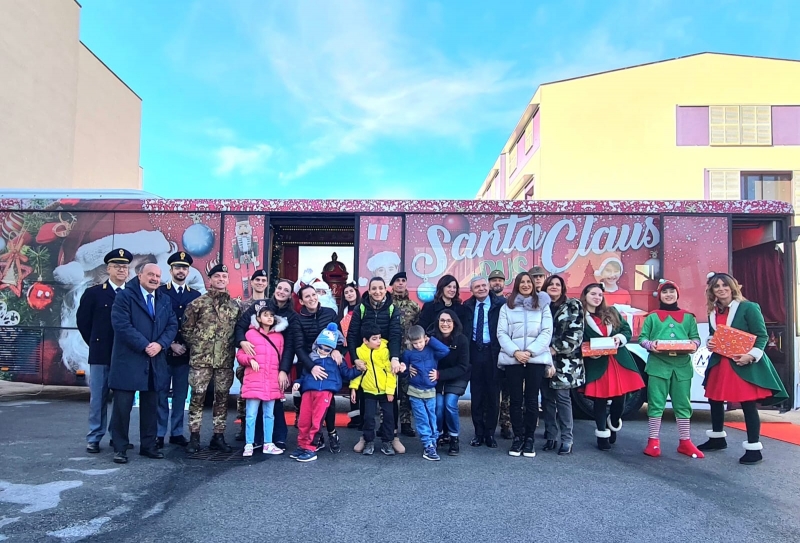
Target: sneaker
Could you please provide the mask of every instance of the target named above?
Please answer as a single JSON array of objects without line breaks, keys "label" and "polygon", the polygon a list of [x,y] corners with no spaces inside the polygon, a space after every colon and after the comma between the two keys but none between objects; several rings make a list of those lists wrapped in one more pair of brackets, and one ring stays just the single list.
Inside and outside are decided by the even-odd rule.
[{"label": "sneaker", "polygon": [[269,443],[263,446],[262,453],[265,454],[274,455],[278,455],[283,454],[283,450],[277,447],[273,443]]},{"label": "sneaker", "polygon": [[337,453],[341,452],[340,440],[337,432],[334,430],[333,432],[328,434],[329,444],[329,449],[331,453]]},{"label": "sneaker", "polygon": [[294,459],[296,459],[305,452],[305,451],[306,450],[299,447],[296,449],[291,454],[290,452],[289,458]]},{"label": "sneaker", "polygon": [[426,446],[422,455],[424,459],[434,461],[439,461],[440,457],[438,454],[435,446],[431,444],[431,445]]},{"label": "sneaker", "polygon": [[318,439],[311,443],[316,449],[316,451],[319,451],[325,448],[325,442],[322,433],[318,434]]},{"label": "sneaker", "polygon": [[534,439],[531,437],[525,439],[522,451],[522,455],[525,457],[532,458],[536,456],[534,448]]},{"label": "sneaker", "polygon": [[508,454],[512,456],[517,457],[521,456],[524,443],[522,437],[514,437],[511,447]]},{"label": "sneaker", "polygon": [[458,436],[451,436],[449,444],[448,453],[449,456],[457,456],[460,452],[459,440]]},{"label": "sneaker", "polygon": [[362,455],[373,455],[374,451],[374,442],[366,442],[364,448],[362,452]]},{"label": "sneaker", "polygon": [[243,453],[243,457],[251,457],[253,454],[253,444],[247,444],[245,445]]},{"label": "sneaker", "polygon": [[316,451],[310,450],[304,450],[300,455],[296,457],[296,460],[300,462],[307,462],[316,461],[317,457]]},{"label": "sneaker", "polygon": [[383,454],[389,456],[394,456],[395,452],[390,442],[382,442],[380,449]]}]

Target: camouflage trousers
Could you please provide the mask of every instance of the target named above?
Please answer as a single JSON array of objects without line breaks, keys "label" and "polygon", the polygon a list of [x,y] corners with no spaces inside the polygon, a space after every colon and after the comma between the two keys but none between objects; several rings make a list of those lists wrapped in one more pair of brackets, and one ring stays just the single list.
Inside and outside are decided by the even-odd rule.
[{"label": "camouflage trousers", "polygon": [[510,412],[510,394],[508,382],[504,375],[500,375],[500,401],[499,424],[502,429],[511,429]]},{"label": "camouflage trousers", "polygon": [[399,376],[398,399],[399,421],[400,424],[411,424],[412,420],[412,416],[410,402],[408,395],[409,377],[401,375]]},{"label": "camouflage trousers", "polygon": [[227,403],[229,392],[233,382],[234,373],[232,368],[191,367],[189,374],[189,384],[191,388],[191,394],[188,417],[189,432],[195,433],[200,431],[202,422],[204,401],[209,384],[213,378],[214,386],[213,417],[214,433],[222,433],[226,430],[227,414]]},{"label": "camouflage trousers", "polygon": [[[244,398],[243,399],[240,393],[237,399],[237,417],[242,423],[244,425],[246,418],[246,402]],[[242,386],[245,372],[245,366],[237,365],[235,370],[235,374],[236,378],[240,383]]]}]

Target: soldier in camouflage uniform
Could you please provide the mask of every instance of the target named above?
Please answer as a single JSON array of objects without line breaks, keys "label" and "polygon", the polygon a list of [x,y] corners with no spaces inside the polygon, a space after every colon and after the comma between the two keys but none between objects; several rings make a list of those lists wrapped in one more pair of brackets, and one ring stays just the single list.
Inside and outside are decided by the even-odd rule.
[{"label": "soldier in camouflage uniform", "polygon": [[[510,394],[507,380],[505,378],[505,372],[500,372],[500,405],[499,422],[501,430],[501,437],[504,439],[512,439],[513,435],[510,418]],[[494,270],[489,274],[488,278],[491,290],[498,296],[503,296],[503,292],[505,288],[505,277],[502,271],[498,270]]]},{"label": "soldier in camouflage uniform", "polygon": [[191,393],[189,412],[189,427],[191,434],[187,454],[200,452],[199,434],[202,421],[204,401],[208,385],[213,379],[214,385],[213,418],[214,432],[209,449],[231,453],[231,447],[225,442],[224,433],[226,427],[228,394],[233,381],[234,341],[235,326],[241,312],[239,306],[227,292],[228,274],[226,265],[218,264],[209,270],[210,285],[209,292],[187,305],[181,330],[191,352],[189,382]]},{"label": "soldier in camouflage uniform", "polygon": [[[406,286],[407,276],[406,272],[399,272],[393,276],[389,284],[392,289],[393,304],[400,313],[400,317],[402,337],[405,342],[410,327],[417,324],[420,310],[419,305],[409,298]],[[412,426],[411,409],[407,392],[409,379],[407,375],[399,374],[399,391],[398,398],[400,431],[404,435],[415,438],[416,434]]]},{"label": "soldier in camouflage uniform", "polygon": [[[259,269],[251,276],[250,283],[252,290],[252,297],[248,300],[237,300],[242,314],[246,312],[258,301],[266,301],[266,290],[268,286],[268,273],[263,269]],[[237,400],[237,417],[240,421],[240,426],[235,436],[235,441],[244,441],[245,436],[246,403],[244,398],[240,394]],[[236,365],[235,374],[238,381],[242,384],[244,378],[245,368],[241,365]],[[256,419],[258,421],[262,419],[259,414]],[[261,434],[256,430],[256,437]]]}]

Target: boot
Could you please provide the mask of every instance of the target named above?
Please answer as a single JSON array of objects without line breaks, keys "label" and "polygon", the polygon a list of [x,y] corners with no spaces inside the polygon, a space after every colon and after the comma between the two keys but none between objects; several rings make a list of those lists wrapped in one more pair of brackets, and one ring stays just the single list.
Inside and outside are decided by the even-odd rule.
[{"label": "boot", "polygon": [[620,417],[619,421],[619,425],[615,427],[612,423],[609,415],[607,419],[607,426],[611,433],[609,439],[609,444],[614,444],[616,441],[617,434],[622,428],[623,423]]},{"label": "boot", "polygon": [[706,433],[709,438],[706,442],[696,447],[701,451],[709,451],[722,450],[727,448],[727,443],[726,439],[727,435],[725,431],[717,432],[709,430]]},{"label": "boot", "polygon": [[358,453],[362,453],[364,450],[366,443],[366,442],[363,436],[361,436],[358,441],[353,448],[354,452]]},{"label": "boot", "polygon": [[761,451],[763,449],[763,445],[759,442],[751,443],[744,441],[743,446],[746,452],[740,459],[738,463],[745,465],[754,465],[760,463],[763,459]]},{"label": "boot", "polygon": [[395,436],[391,442],[392,446],[396,453],[401,454],[405,454],[406,450],[405,446],[401,443],[399,437]]},{"label": "boot", "polygon": [[502,427],[501,430],[501,438],[506,440],[510,440],[514,437],[512,429],[509,427]]},{"label": "boot", "polygon": [[214,433],[211,441],[209,447],[210,450],[214,450],[219,451],[224,453],[228,453],[232,452],[232,449],[226,442],[223,434],[219,433]]},{"label": "boot", "polygon": [[[656,438],[649,438],[647,444],[646,448],[644,450],[644,454],[653,457],[658,457],[661,455],[660,440]],[[680,447],[679,450],[680,453]]]},{"label": "boot", "polygon": [[235,441],[239,442],[243,442],[245,439],[245,425],[244,421],[242,421],[238,430],[236,434],[235,435]]},{"label": "boot", "polygon": [[704,454],[694,445],[690,439],[684,439],[679,441],[679,446],[677,452],[683,454],[692,458],[704,458]]},{"label": "boot", "polygon": [[401,426],[401,434],[405,436],[413,438],[416,437],[416,433],[411,424],[409,423],[402,423]]},{"label": "boot", "polygon": [[597,445],[600,450],[606,451],[611,449],[611,445],[609,439],[612,433],[609,429],[603,430],[599,430],[595,429],[595,435],[597,438]]},{"label": "boot", "polygon": [[448,456],[457,456],[460,451],[459,442],[459,438],[456,436],[451,436],[449,443]]},{"label": "boot", "polygon": [[192,432],[190,435],[190,439],[186,449],[187,454],[195,454],[201,451],[200,436],[199,432]]}]

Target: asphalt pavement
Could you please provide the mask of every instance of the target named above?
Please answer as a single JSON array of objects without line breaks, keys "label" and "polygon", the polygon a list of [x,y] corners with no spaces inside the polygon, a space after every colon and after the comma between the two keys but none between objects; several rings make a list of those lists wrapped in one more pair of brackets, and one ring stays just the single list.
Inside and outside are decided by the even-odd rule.
[{"label": "asphalt pavement", "polygon": [[[369,541],[622,541],[677,542],[800,541],[799,493],[800,457],[797,446],[763,438],[765,462],[751,467],[738,465],[745,433],[729,428],[729,448],[696,461],[677,454],[677,428],[667,417],[662,428],[663,457],[654,460],[641,454],[647,437],[646,419],[626,421],[612,452],[597,451],[591,421],[576,421],[574,454],[565,458],[542,450],[541,428],[537,435],[537,458],[514,458],[506,455],[510,442],[501,440],[499,449],[469,447],[472,426],[468,417],[462,417],[462,451],[459,457],[443,457],[441,463],[423,460],[419,442],[405,437],[406,455],[362,457],[351,451],[359,433],[341,428],[343,451],[337,455],[322,451],[317,462],[302,464],[280,456],[218,462],[187,459],[182,448],[167,445],[165,460],[151,460],[131,451],[129,465],[115,465],[105,437],[100,455],[85,453],[87,403],[83,399],[21,398],[0,401],[0,540],[28,542],[121,541]],[[693,440],[702,443],[708,424],[707,414],[698,413],[693,429]],[[210,438],[210,414],[207,410],[203,435],[204,446]],[[131,422],[132,442],[138,441],[138,419],[135,412]],[[231,409],[227,436],[230,443],[236,430]],[[290,447],[295,444],[295,431],[290,429]]]}]

